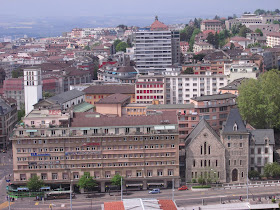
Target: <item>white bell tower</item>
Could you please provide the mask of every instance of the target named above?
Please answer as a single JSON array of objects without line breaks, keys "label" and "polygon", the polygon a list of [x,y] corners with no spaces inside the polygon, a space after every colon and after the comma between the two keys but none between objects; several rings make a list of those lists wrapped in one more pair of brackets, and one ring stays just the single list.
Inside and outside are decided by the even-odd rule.
[{"label": "white bell tower", "polygon": [[33,105],[37,103],[40,100],[38,99],[42,99],[42,84],[41,73],[41,69],[37,67],[31,67],[24,69],[24,84],[25,104],[25,115],[28,115],[33,109]]}]

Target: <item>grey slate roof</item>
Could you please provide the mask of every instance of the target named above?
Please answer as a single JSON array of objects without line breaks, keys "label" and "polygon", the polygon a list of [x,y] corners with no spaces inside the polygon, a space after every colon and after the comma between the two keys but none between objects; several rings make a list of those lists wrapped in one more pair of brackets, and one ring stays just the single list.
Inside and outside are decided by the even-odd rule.
[{"label": "grey slate roof", "polygon": [[72,90],[70,90],[66,92],[61,93],[52,97],[48,98],[47,101],[50,101],[54,103],[54,104],[57,103],[61,105],[62,104],[73,99],[83,95],[85,94],[84,92],[74,89]]},{"label": "grey slate roof", "polygon": [[205,127],[209,129],[212,134],[220,141],[220,137],[219,136],[209,124],[204,118],[202,118],[199,123],[198,123],[187,137],[185,141],[186,142],[186,146],[202,131]]},{"label": "grey slate roof", "polygon": [[[241,116],[238,109],[236,108],[232,108],[223,127],[223,133],[230,133],[235,134],[244,133],[248,133],[248,130],[247,130],[245,125],[243,121],[242,120]],[[234,132],[233,128],[236,123],[237,127],[237,130],[235,131]]]},{"label": "grey slate roof", "polygon": [[240,78],[233,81],[226,86],[219,89],[222,90],[238,90],[238,88],[242,83],[243,82],[249,79],[244,77],[242,78]]},{"label": "grey slate roof", "polygon": [[5,115],[10,112],[11,112],[12,108],[11,107],[6,101],[0,98],[0,108],[1,106],[0,111],[0,115]]},{"label": "grey slate roof", "polygon": [[203,101],[218,100],[233,98],[236,98],[237,96],[233,94],[229,93],[225,93],[227,94],[220,94],[208,95],[197,97],[190,98],[193,100],[196,101]]},{"label": "grey slate roof", "polygon": [[252,137],[255,141],[255,144],[265,144],[265,140],[267,139],[269,140],[269,144],[275,144],[274,134],[274,130],[272,129],[257,129],[255,130],[251,130],[250,132]]}]

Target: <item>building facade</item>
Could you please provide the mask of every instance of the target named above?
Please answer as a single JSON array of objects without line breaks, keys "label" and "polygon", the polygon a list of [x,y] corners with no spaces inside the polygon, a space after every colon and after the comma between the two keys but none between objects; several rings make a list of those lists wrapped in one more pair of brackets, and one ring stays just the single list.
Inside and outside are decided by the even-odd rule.
[{"label": "building facade", "polygon": [[109,184],[111,179],[115,174],[121,174],[124,178],[124,182],[127,187],[137,185],[144,189],[157,186],[172,186],[172,179],[175,179],[175,187],[179,186],[179,153],[178,124],[177,117],[175,112],[167,112],[159,113],[155,116],[106,117],[99,114],[87,113],[75,113],[75,117],[70,113],[65,113],[58,110],[34,110],[23,119],[24,125],[16,127],[12,138],[13,150],[13,158],[14,184],[25,184],[28,179],[34,174],[38,175],[46,184],[69,185],[71,179],[75,185],[84,172],[89,172],[98,182],[102,192],[105,192],[105,186]]},{"label": "building facade", "polygon": [[219,31],[218,32],[222,30],[222,22],[219,20],[204,20],[201,22],[201,26],[200,27],[201,31],[212,30],[217,31],[215,32]]}]

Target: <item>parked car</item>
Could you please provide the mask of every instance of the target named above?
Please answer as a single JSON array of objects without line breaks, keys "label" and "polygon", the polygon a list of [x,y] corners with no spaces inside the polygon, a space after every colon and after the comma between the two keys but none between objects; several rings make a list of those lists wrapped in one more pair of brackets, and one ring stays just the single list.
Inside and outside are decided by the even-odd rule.
[{"label": "parked car", "polygon": [[160,193],[160,189],[158,188],[156,188],[154,189],[150,191],[149,190],[149,194],[156,194]]},{"label": "parked car", "polygon": [[182,186],[177,189],[180,191],[184,190],[188,190],[188,187],[185,185]]}]

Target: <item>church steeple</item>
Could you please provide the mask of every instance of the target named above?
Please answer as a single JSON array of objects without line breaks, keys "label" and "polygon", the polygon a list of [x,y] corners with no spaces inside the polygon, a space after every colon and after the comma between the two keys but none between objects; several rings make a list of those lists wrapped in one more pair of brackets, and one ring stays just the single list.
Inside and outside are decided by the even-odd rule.
[{"label": "church steeple", "polygon": [[155,17],[155,21],[158,21],[158,16],[156,15]]}]

